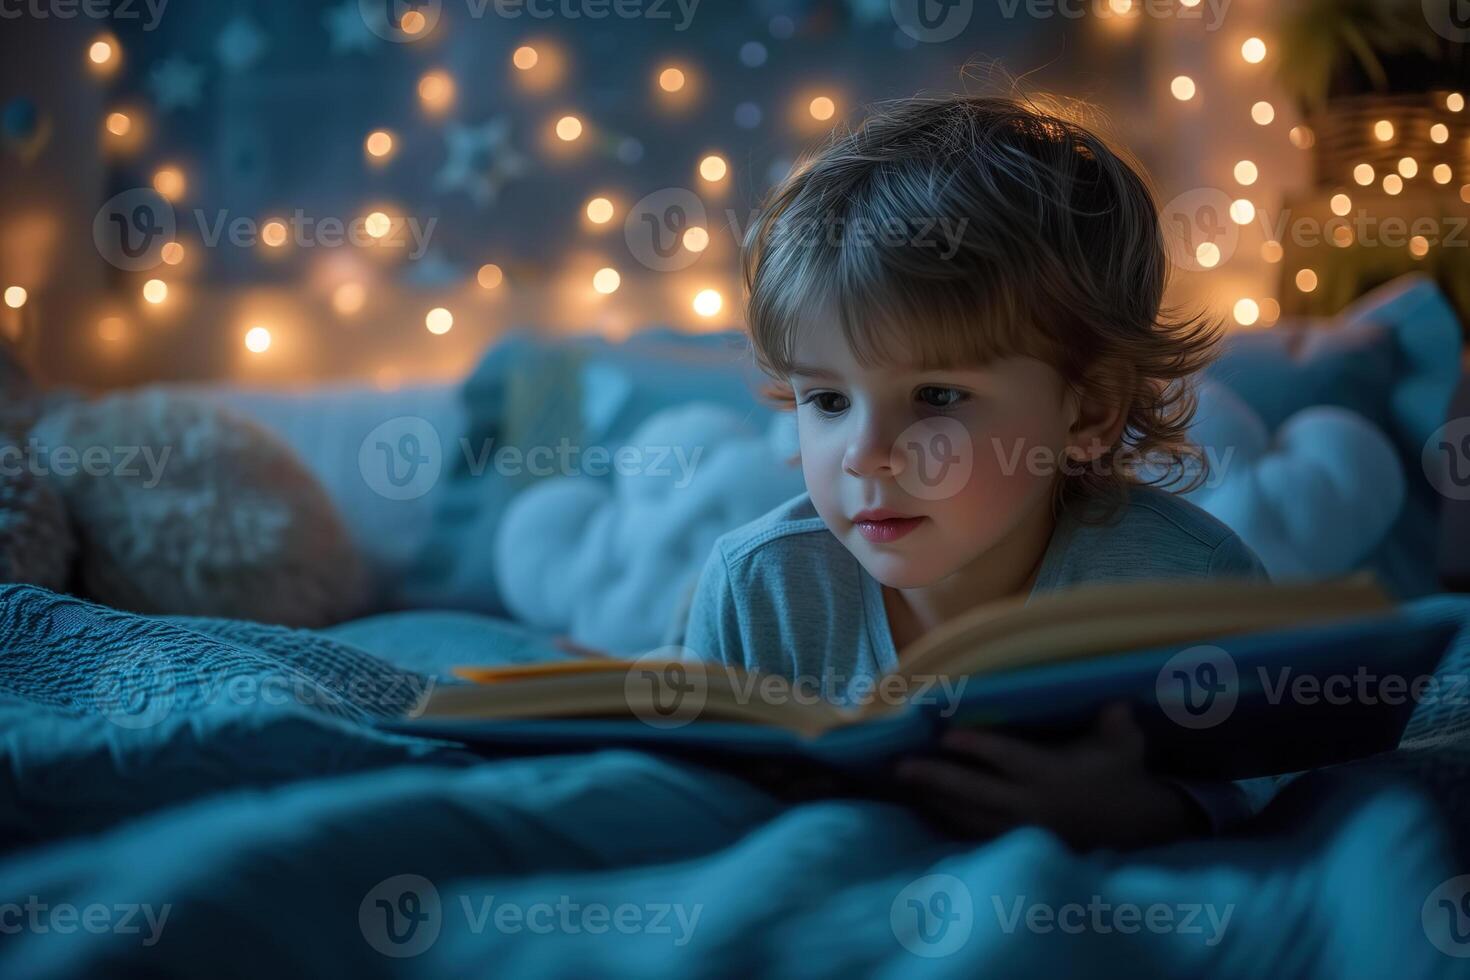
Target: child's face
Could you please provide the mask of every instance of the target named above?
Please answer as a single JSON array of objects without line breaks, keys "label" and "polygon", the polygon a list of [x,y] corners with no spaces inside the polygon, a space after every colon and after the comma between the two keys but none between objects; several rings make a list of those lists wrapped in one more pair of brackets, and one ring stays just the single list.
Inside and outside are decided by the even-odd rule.
[{"label": "child's face", "polygon": [[[1047,507],[1062,455],[1073,441],[1074,403],[1060,374],[1044,362],[1026,357],[1007,357],[978,368],[919,372],[903,366],[861,367],[838,329],[815,327],[801,331],[795,350],[796,371],[789,377],[796,397],[800,451],[806,485],[819,516],[876,580],[893,588],[925,587],[972,563],[1000,543],[1039,507]],[[889,511],[872,516],[908,519],[867,521],[864,511]]]}]

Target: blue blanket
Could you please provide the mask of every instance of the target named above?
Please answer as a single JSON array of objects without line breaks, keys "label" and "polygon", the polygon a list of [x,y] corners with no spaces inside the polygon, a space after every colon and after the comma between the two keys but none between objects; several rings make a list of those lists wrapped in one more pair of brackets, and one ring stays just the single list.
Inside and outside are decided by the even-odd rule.
[{"label": "blue blanket", "polygon": [[729,774],[629,751],[487,761],[446,743],[384,734],[365,722],[400,710],[451,663],[537,660],[561,655],[535,633],[482,617],[404,613],[311,633],[229,621],[133,616],[23,585],[0,589],[0,977],[208,973],[229,975],[778,974],[1006,975],[1036,973],[1378,976],[1463,976],[1470,944],[1470,869],[1459,828],[1469,827],[1470,694],[1453,680],[1470,675],[1470,600],[1440,596],[1416,602],[1416,612],[1464,624],[1440,671],[1439,695],[1421,706],[1399,752],[1299,778],[1245,834],[1127,854],[1074,854],[1044,832],[1024,829],[980,846],[943,838],[901,807],[860,800],[786,804]]}]

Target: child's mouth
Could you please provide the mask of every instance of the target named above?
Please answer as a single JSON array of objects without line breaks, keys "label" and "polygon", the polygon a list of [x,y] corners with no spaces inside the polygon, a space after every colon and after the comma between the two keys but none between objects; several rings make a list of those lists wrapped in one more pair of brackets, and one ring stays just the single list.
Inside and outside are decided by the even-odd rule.
[{"label": "child's mouth", "polygon": [[921,516],[897,518],[855,520],[854,525],[866,540],[877,543],[887,543],[896,541],[912,532],[925,518]]}]

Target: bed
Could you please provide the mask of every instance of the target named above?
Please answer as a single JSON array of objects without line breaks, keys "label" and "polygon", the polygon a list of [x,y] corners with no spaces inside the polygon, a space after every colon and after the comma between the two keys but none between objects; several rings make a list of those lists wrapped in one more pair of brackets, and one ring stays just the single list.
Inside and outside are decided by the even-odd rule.
[{"label": "bed", "polygon": [[[621,555],[604,593],[572,576],[616,547],[585,528],[630,519],[626,506],[667,507],[660,488],[472,477],[446,454],[444,476],[422,497],[388,500],[358,464],[358,445],[381,424],[410,415],[463,438],[546,444],[565,434],[568,420],[526,392],[552,380],[575,385],[577,437],[614,444],[698,438],[728,446],[732,472],[786,454],[779,416],[758,404],[727,339],[650,337],[643,346],[549,345],[515,337],[497,346],[462,386],[276,394],[223,388],[206,394],[278,432],[328,487],[378,574],[377,613],[314,631],[229,619],[139,615],[25,584],[0,587],[0,976],[250,975],[983,975],[1464,976],[1470,951],[1470,598],[1436,590],[1434,487],[1415,467],[1459,377],[1459,328],[1422,280],[1397,284],[1306,341],[1280,333],[1237,346],[1212,380],[1222,391],[1200,429],[1218,444],[1256,447],[1210,504],[1286,575],[1373,568],[1416,615],[1454,624],[1454,638],[1397,751],[1295,778],[1258,819],[1225,836],[1135,852],[1077,854],[1036,828],[977,844],[945,838],[905,808],[865,799],[783,800],[730,772],[631,750],[488,758],[447,742],[387,733],[373,723],[402,711],[456,663],[536,663],[568,656],[556,635],[627,651],[676,638],[681,582],[738,512],[727,498],[690,506],[646,568]],[[1337,481],[1343,458],[1321,459],[1321,437],[1366,432],[1391,456],[1400,482]],[[583,530],[528,560],[523,541],[546,537],[545,513],[585,507]],[[629,608],[657,611],[636,625]]]}]

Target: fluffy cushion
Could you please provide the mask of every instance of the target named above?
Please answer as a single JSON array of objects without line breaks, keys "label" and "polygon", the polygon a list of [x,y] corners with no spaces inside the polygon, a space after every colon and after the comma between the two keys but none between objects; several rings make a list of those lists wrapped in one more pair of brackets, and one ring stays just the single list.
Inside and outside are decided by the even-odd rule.
[{"label": "fluffy cushion", "polygon": [[743,415],[718,405],[695,403],[655,413],[634,433],[627,445],[638,452],[611,482],[587,476],[550,478],[522,492],[507,508],[494,547],[496,574],[508,605],[519,618],[538,626],[568,633],[575,641],[621,654],[658,646],[719,534],[753,520],[804,489],[800,471],[788,461],[794,449],[793,418],[778,415],[764,433],[751,428]]},{"label": "fluffy cushion", "polygon": [[1341,574],[1356,568],[1376,548],[1397,519],[1405,499],[1405,478],[1392,442],[1358,413],[1329,405],[1309,408],[1291,415],[1272,433],[1258,414],[1236,394],[1208,380],[1200,385],[1200,409],[1191,435],[1207,452],[1213,468],[1206,483],[1187,497],[1232,528],[1256,551],[1274,578],[1311,577]]},{"label": "fluffy cushion", "polygon": [[1273,431],[1295,413],[1313,405],[1339,406],[1357,413],[1390,437],[1407,480],[1406,502],[1394,527],[1375,551],[1361,562],[1401,596],[1428,594],[1439,588],[1432,561],[1424,559],[1436,549],[1439,497],[1420,472],[1420,454],[1427,439],[1443,422],[1461,371],[1462,326],[1432,278],[1417,274],[1403,276],[1363,296],[1335,318],[1236,334],[1224,356],[1211,367],[1209,376],[1233,388]]},{"label": "fluffy cushion", "polygon": [[260,427],[199,400],[152,390],[66,405],[44,416],[33,431],[66,503],[79,537],[78,587],[84,594],[109,605],[141,612],[233,617],[296,626],[326,625],[358,612],[366,584],[362,565],[325,493],[286,447]]},{"label": "fluffy cushion", "polygon": [[1273,430],[1295,412],[1312,405],[1334,405],[1354,410],[1393,438],[1406,464],[1416,464],[1424,442],[1441,423],[1460,374],[1461,328],[1451,307],[1432,279],[1418,273],[1400,278],[1366,295],[1329,321],[1286,324],[1271,329],[1233,334],[1224,354],[1207,373],[1239,394]]},{"label": "fluffy cushion", "polygon": [[769,418],[770,410],[758,404],[754,394],[760,378],[743,335],[737,332],[695,335],[654,328],[618,344],[593,336],[550,338],[522,332],[511,333],[492,347],[463,386],[465,425],[463,451],[446,452],[444,485],[429,540],[399,597],[408,604],[449,606],[500,615],[508,611],[502,591],[515,586],[499,578],[488,550],[465,546],[465,541],[486,540],[495,534],[513,497],[542,478],[524,468],[511,474],[479,465],[504,447],[526,452],[541,447],[557,448],[564,440],[581,451],[596,446],[612,450],[625,443],[640,424],[660,409],[696,401],[719,403],[759,419]]}]

